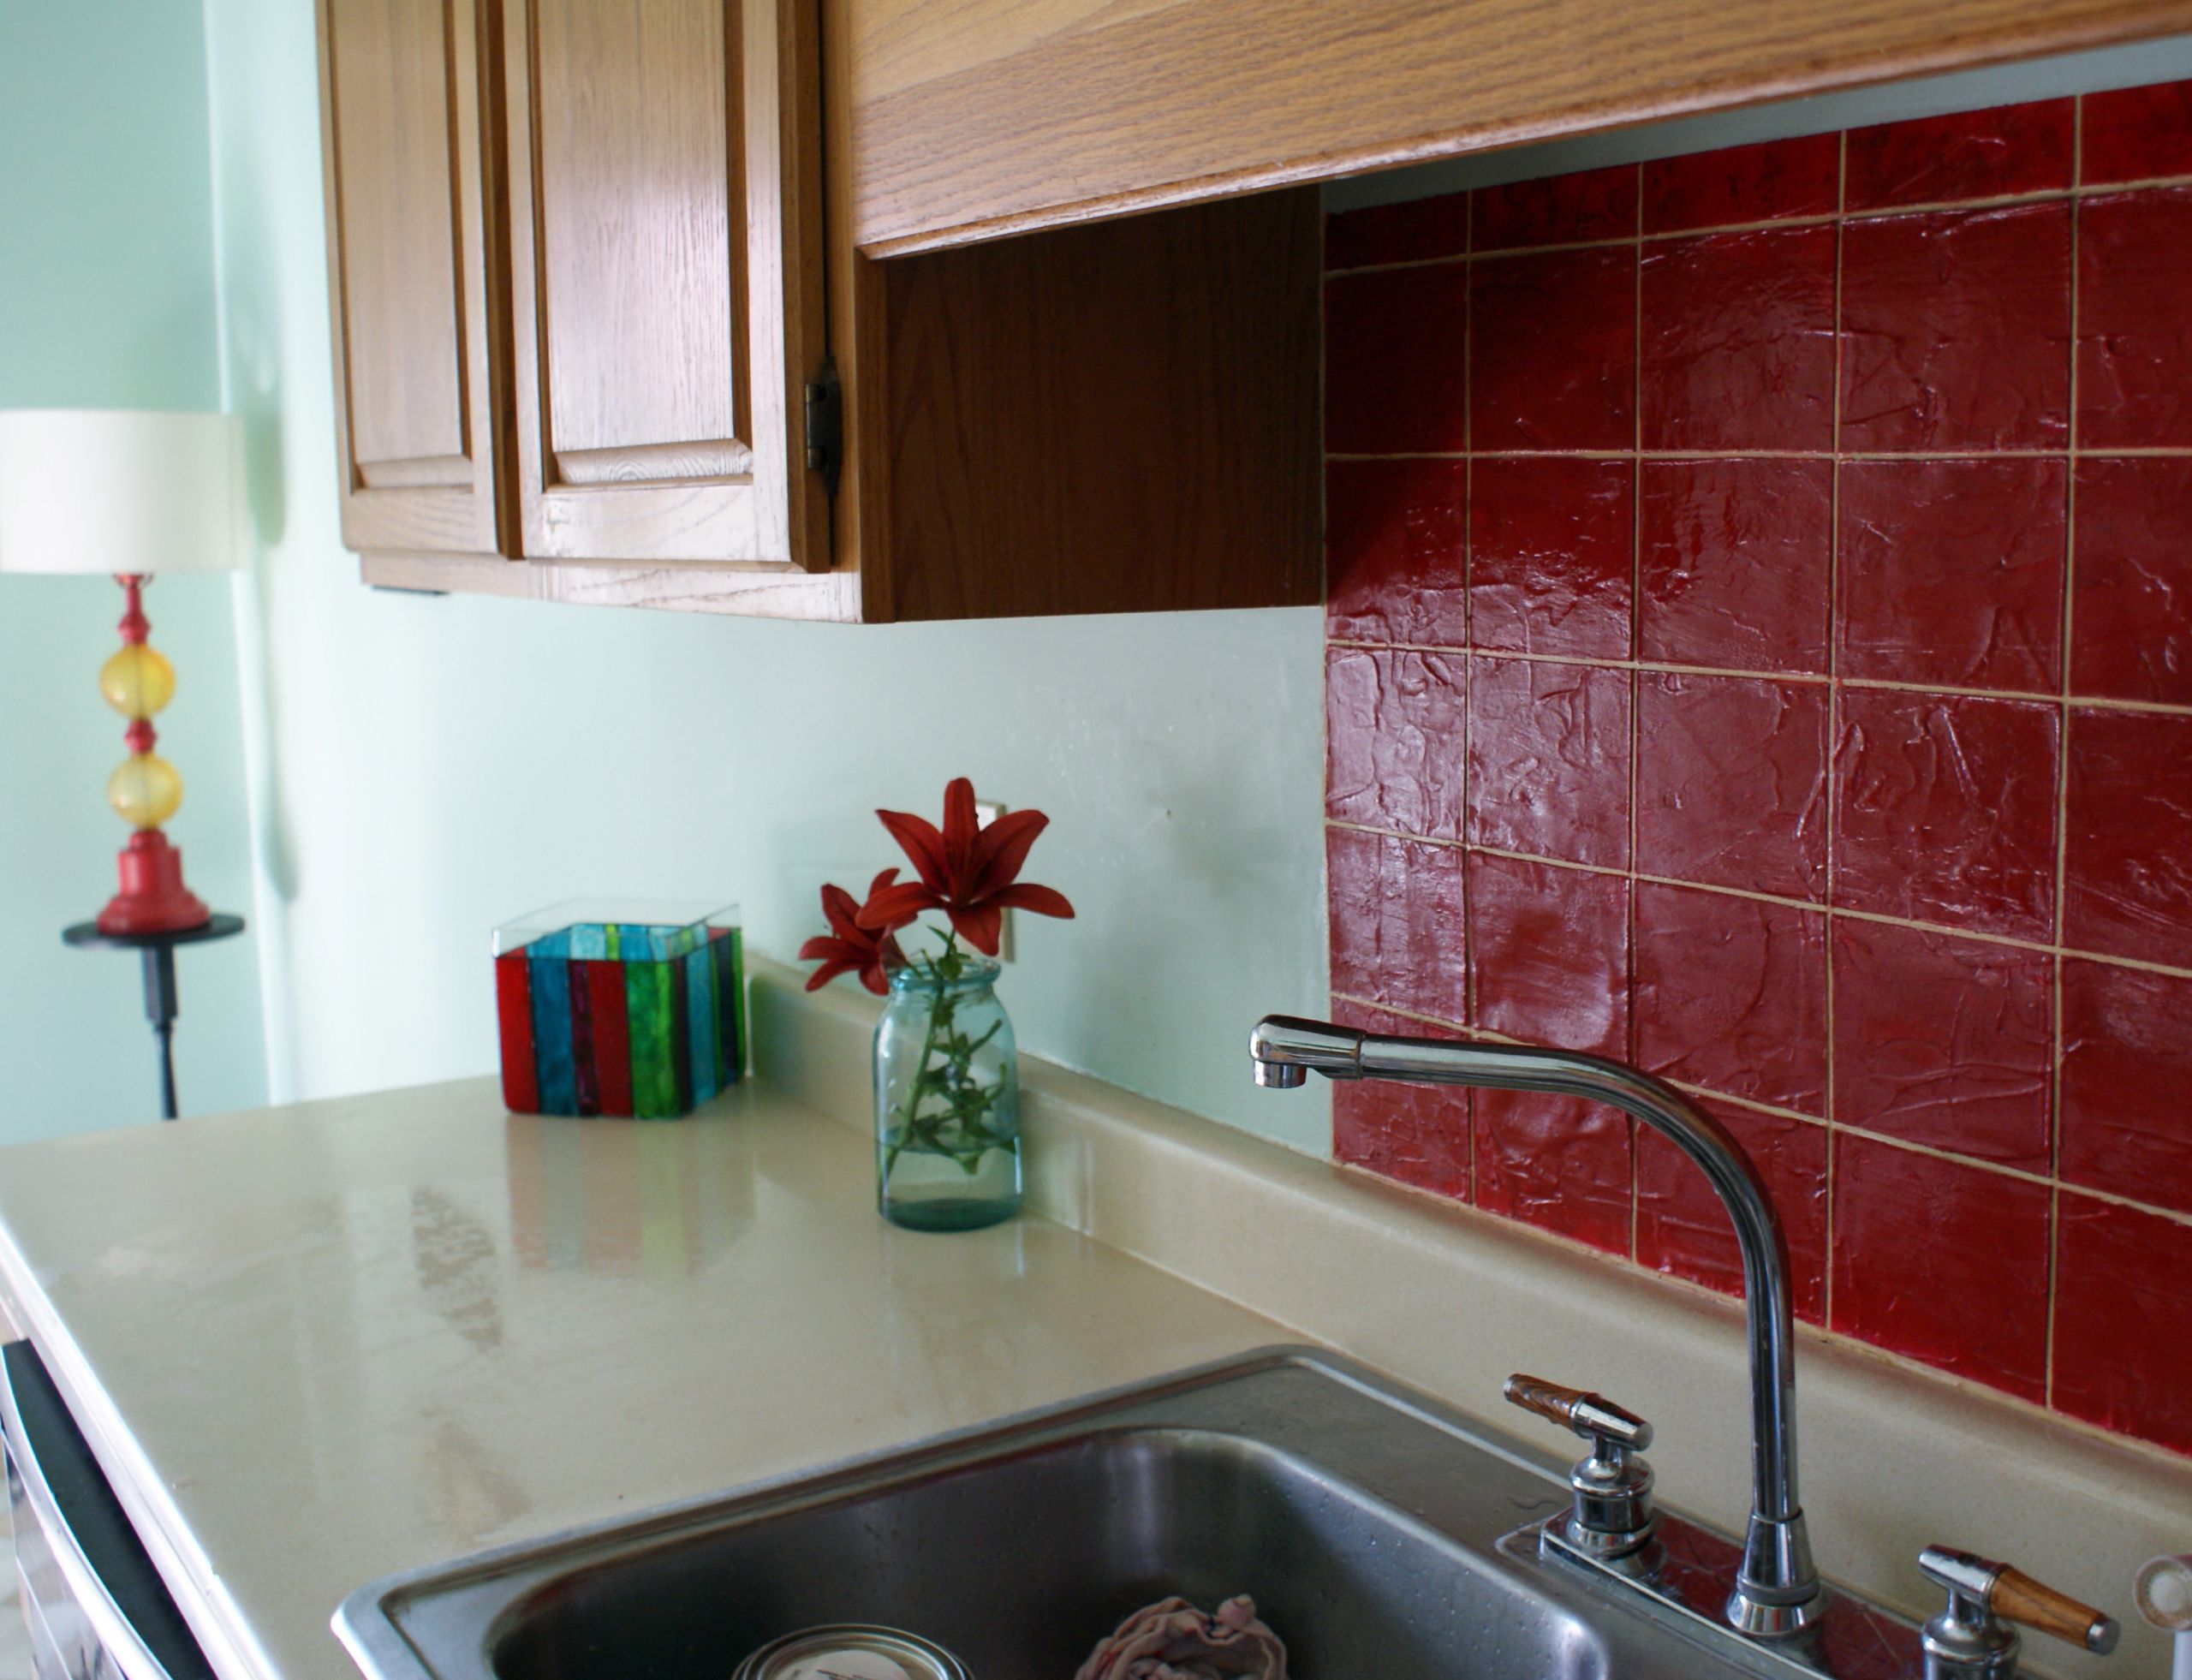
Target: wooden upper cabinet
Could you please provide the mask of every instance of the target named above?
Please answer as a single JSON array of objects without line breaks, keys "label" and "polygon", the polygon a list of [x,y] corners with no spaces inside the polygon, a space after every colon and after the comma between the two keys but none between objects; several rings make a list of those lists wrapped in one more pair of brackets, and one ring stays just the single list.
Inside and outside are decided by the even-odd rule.
[{"label": "wooden upper cabinet", "polygon": [[342,453],[342,531],[349,546],[494,554],[503,536],[497,441],[496,343],[484,186],[480,39],[474,0],[321,0],[320,43],[338,444]]},{"label": "wooden upper cabinet", "polygon": [[826,569],[831,563],[827,486],[807,462],[803,394],[824,373],[819,58],[810,0],[503,0],[503,28],[514,410],[521,551],[527,559],[721,563]]}]

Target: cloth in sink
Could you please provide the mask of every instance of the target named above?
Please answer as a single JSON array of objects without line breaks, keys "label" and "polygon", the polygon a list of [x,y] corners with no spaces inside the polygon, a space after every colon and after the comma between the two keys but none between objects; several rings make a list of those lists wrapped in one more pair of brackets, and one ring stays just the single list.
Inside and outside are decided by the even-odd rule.
[{"label": "cloth in sink", "polygon": [[1288,1680],[1284,1644],[1257,1616],[1253,1599],[1239,1595],[1223,1603],[1214,1615],[1206,1615],[1175,1596],[1134,1612],[1103,1642],[1080,1668],[1075,1680]]}]

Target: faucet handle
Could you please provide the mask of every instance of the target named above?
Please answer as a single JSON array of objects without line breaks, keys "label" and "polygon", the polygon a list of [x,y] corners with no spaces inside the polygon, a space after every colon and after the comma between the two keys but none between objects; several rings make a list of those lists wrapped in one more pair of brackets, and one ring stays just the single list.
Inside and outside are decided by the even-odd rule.
[{"label": "faucet handle", "polygon": [[1519,1372],[1510,1376],[1504,1387],[1504,1398],[1517,1406],[1588,1439],[1630,1451],[1646,1451],[1653,1440],[1651,1423],[1593,1391],[1564,1386]]},{"label": "faucet handle", "polygon": [[1651,1498],[1654,1474],[1640,1453],[1653,1442],[1650,1423],[1595,1392],[1562,1386],[1522,1373],[1510,1376],[1503,1390],[1507,1400],[1588,1440],[1591,1451],[1569,1473],[1573,1507],[1564,1527],[1568,1543],[1593,1556],[1610,1560],[1638,1552],[1650,1541],[1659,1524]]},{"label": "faucet handle", "polygon": [[2115,1621],[2100,1611],[2067,1596],[2006,1564],[1942,1546],[1928,1545],[1919,1556],[1921,1572],[1948,1593],[1948,1605],[1924,1625],[1923,1635],[1927,1680],[2008,1680],[2015,1672],[2019,1638],[2005,1623],[2017,1623],[2052,1635],[2101,1655],[2115,1648],[2119,1629]]}]

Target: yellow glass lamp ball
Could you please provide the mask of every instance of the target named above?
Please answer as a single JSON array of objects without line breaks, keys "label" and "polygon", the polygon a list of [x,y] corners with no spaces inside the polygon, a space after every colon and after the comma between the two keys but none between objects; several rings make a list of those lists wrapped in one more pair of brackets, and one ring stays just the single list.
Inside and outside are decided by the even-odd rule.
[{"label": "yellow glass lamp ball", "polygon": [[116,711],[133,719],[150,718],[167,706],[174,696],[176,678],[173,667],[164,656],[146,644],[122,647],[107,660],[100,671],[99,684],[103,696]]},{"label": "yellow glass lamp ball", "polygon": [[170,764],[155,754],[134,754],[116,769],[110,779],[106,794],[111,807],[123,820],[141,830],[158,827],[174,815],[182,801],[183,789],[181,776]]}]

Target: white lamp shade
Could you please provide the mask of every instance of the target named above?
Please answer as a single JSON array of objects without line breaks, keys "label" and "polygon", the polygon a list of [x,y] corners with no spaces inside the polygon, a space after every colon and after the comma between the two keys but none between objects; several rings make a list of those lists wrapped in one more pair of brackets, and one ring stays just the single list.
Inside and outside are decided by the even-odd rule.
[{"label": "white lamp shade", "polygon": [[0,572],[111,575],[230,570],[245,563],[247,518],[241,421],[235,416],[206,413],[0,409]]}]

